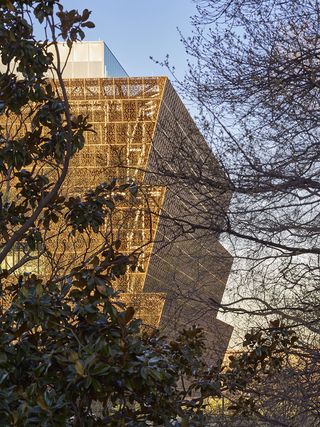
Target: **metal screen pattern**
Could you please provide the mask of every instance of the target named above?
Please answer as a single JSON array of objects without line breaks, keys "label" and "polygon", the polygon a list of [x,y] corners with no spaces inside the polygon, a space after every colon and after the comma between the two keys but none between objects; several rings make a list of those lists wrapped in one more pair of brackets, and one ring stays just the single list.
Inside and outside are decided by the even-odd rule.
[{"label": "metal screen pattern", "polygon": [[[74,114],[87,116],[95,131],[87,134],[84,148],[72,159],[67,178],[64,184],[64,192],[68,194],[83,194],[86,190],[116,178],[118,183],[135,182],[140,188],[137,197],[124,197],[106,223],[103,231],[99,234],[70,236],[65,229],[65,224],[61,221],[52,227],[51,252],[51,274],[61,274],[70,271],[70,265],[83,261],[83,254],[89,255],[106,242],[121,239],[120,250],[127,254],[137,251],[141,254],[139,258],[140,271],[129,272],[115,283],[116,288],[122,291],[122,300],[135,307],[137,316],[152,327],[160,326],[169,334],[189,324],[199,323],[205,329],[212,348],[220,348],[220,356],[227,346],[233,328],[216,319],[217,311],[208,309],[208,300],[221,301],[232,262],[231,256],[218,241],[219,235],[203,235],[199,233],[185,233],[174,219],[186,219],[191,221],[221,223],[225,209],[230,202],[230,193],[223,191],[225,179],[219,166],[181,101],[166,77],[143,77],[139,78],[108,78],[66,79],[65,84],[71,109]],[[197,166],[215,185],[210,189],[200,187],[198,192],[189,187],[189,177],[198,175]]]},{"label": "metal screen pattern", "polygon": [[80,194],[92,187],[115,178],[119,183],[136,182],[142,188],[135,199],[122,201],[112,217],[112,237],[108,233],[110,224],[106,224],[106,234],[87,239],[81,235],[77,241],[73,238],[63,239],[60,235],[56,242],[56,252],[60,265],[64,262],[68,266],[68,258],[78,254],[80,258],[85,246],[87,252],[92,250],[105,240],[118,238],[122,241],[120,250],[128,254],[143,248],[139,261],[143,272],[129,272],[114,285],[122,291],[121,299],[135,307],[137,317],[141,317],[146,324],[152,326],[159,326],[166,294],[162,292],[143,292],[153,243],[156,237],[159,216],[165,195],[165,186],[144,185],[146,170],[166,80],[165,78],[118,78],[116,79],[76,79],[64,80],[71,109],[74,114],[81,114],[87,117],[95,132],[88,133],[84,148],[72,159],[65,186],[69,193]]}]

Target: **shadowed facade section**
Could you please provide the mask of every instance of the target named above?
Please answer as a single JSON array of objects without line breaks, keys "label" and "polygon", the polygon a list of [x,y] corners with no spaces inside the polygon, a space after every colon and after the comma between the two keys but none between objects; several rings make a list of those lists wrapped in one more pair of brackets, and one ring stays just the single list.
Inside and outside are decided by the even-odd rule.
[{"label": "shadowed facade section", "polygon": [[[196,324],[202,327],[205,331],[209,356],[216,360],[222,357],[227,347],[233,328],[216,318],[217,312],[213,308],[212,301],[221,303],[232,263],[232,257],[219,242],[219,229],[224,222],[225,214],[232,196],[228,189],[227,180],[208,146],[182,102],[167,79],[147,168],[149,172],[146,180],[151,183],[165,186],[166,190],[156,237],[146,279],[145,291],[160,291],[166,294],[161,323],[164,332],[170,335],[176,330]],[[203,226],[203,230],[199,229],[198,225]]]}]

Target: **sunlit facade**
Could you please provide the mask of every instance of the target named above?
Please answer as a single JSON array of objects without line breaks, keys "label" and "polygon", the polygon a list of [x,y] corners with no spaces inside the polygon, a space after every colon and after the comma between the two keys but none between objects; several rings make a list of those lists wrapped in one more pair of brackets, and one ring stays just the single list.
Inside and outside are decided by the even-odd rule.
[{"label": "sunlit facade", "polygon": [[[210,166],[213,174],[222,176],[218,166],[193,121],[166,77],[145,77],[141,78],[74,79],[64,80],[73,112],[87,116],[95,132],[88,135],[85,147],[72,162],[69,173],[70,187],[79,192],[115,177],[120,182],[135,182],[143,189],[138,194],[135,206],[124,206],[115,213],[115,221],[122,243],[122,250],[129,253],[143,248],[140,260],[142,272],[130,272],[118,286],[123,292],[122,297],[124,301],[135,306],[137,313],[147,324],[163,328],[165,332],[170,334],[180,328],[197,324],[204,328],[213,349],[219,349],[218,353],[223,354],[233,329],[216,318],[217,313],[209,309],[210,298],[221,302],[232,261],[231,257],[219,242],[217,236],[183,232],[179,223],[180,218],[194,219],[193,202],[185,203],[192,193],[182,181],[170,179],[164,171],[171,170],[179,176],[179,169],[182,165],[186,173],[200,157],[210,158]],[[229,202],[229,194],[215,194],[216,201],[225,207]],[[221,213],[215,213],[219,222]]]}]

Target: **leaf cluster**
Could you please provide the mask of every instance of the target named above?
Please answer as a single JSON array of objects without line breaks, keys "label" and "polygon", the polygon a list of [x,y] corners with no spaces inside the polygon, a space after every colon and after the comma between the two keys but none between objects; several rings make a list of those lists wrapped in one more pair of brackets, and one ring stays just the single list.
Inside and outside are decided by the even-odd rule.
[{"label": "leaf cluster", "polygon": [[278,319],[276,319],[270,322],[269,327],[265,329],[257,328],[246,334],[243,344],[245,350],[239,353],[229,356],[229,365],[224,371],[222,376],[223,380],[223,386],[229,395],[233,396],[233,404],[229,406],[229,410],[239,415],[250,415],[258,413],[258,407],[261,400],[261,396],[253,391],[256,384],[264,384],[273,379],[281,372],[285,371],[290,357],[297,346],[298,338],[295,330],[286,325]]},{"label": "leaf cluster", "polygon": [[35,275],[21,277],[18,283],[11,285],[10,291],[15,295],[11,304],[0,318],[0,412],[3,425],[27,426],[36,425],[58,426],[73,425],[143,426],[150,422],[160,425],[184,425],[177,420],[199,419],[202,413],[192,400],[187,400],[185,391],[180,389],[179,382],[182,377],[191,378],[199,368],[203,337],[201,330],[195,328],[189,331],[183,331],[176,341],[169,343],[157,333],[146,335],[140,330],[141,322],[134,319],[134,309],[123,305],[117,298],[117,294],[110,285],[119,273],[118,269],[119,263],[127,267],[130,263],[128,258],[118,253],[115,248],[110,247],[99,259],[95,259],[91,265],[77,267],[63,283],[45,282]]}]

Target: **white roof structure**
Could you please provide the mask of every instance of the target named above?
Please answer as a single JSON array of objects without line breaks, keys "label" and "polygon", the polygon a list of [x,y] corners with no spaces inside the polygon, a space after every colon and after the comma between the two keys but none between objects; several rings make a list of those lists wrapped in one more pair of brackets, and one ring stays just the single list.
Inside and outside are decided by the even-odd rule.
[{"label": "white roof structure", "polygon": [[[63,74],[63,78],[92,78],[115,77],[127,77],[128,75],[111,51],[103,41],[92,41],[87,42],[78,42],[73,44],[70,54],[69,53],[69,49],[66,43],[58,43],[60,58],[61,62],[65,63],[68,58]],[[56,58],[54,46],[51,46],[50,49]]]},{"label": "white roof structure", "polygon": [[[70,78],[93,78],[116,77],[128,77],[128,75],[124,69],[108,47],[103,41],[86,41],[73,43],[71,51],[69,49],[66,43],[58,43],[59,53],[61,64],[64,66],[63,77],[67,79]],[[56,48],[52,45],[48,50],[54,54],[54,62],[57,63]],[[5,72],[7,68],[2,63],[0,59],[0,72]],[[51,72],[48,73],[48,77],[54,77]]]}]

